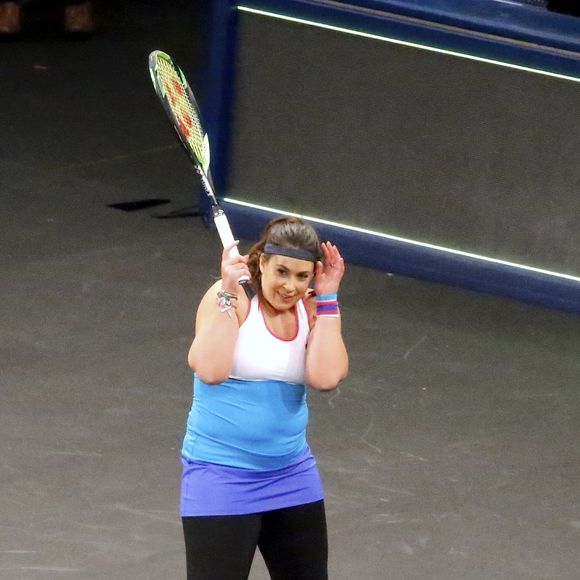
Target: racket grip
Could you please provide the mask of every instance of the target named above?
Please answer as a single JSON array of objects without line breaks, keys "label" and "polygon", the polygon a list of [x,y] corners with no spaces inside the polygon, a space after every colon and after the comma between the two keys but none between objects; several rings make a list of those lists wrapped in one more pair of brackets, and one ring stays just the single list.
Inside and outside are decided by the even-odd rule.
[{"label": "racket grip", "polygon": [[[233,243],[235,240],[225,213],[221,208],[214,208],[214,212],[213,216],[215,224],[223,246],[225,247]],[[246,294],[250,299],[253,297],[254,293],[249,283],[249,277],[245,275],[239,278],[238,281],[243,287]],[[234,246],[230,251],[230,256],[235,257],[240,255],[238,249]]]},{"label": "racket grip", "polygon": [[[221,208],[214,211],[213,218],[221,240],[223,247],[225,247],[231,244],[235,241],[228,221],[224,211]],[[230,250],[230,254],[232,257],[240,254],[235,246]]]}]

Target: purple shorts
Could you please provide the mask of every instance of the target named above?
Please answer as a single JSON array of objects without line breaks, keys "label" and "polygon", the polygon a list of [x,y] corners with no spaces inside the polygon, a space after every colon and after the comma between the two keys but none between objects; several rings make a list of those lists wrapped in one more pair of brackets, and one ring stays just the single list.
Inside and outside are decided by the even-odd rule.
[{"label": "purple shorts", "polygon": [[238,515],[263,512],[315,502],[323,499],[322,485],[316,461],[308,446],[303,453],[293,462],[284,468],[268,471],[260,471],[237,468],[202,462],[189,462],[183,458],[183,470],[181,490],[181,517],[201,516]]}]

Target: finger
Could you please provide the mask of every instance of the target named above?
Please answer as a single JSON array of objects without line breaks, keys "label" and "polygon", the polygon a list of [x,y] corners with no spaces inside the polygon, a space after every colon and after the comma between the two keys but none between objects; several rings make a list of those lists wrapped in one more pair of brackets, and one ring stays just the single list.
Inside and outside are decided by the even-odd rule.
[{"label": "finger", "polygon": [[325,265],[327,265],[330,270],[336,269],[339,265],[341,259],[342,259],[338,250],[333,244],[329,243],[327,245],[327,251],[325,257]]},{"label": "finger", "polygon": [[319,276],[322,275],[324,268],[323,262],[321,261],[317,261],[316,263],[316,267],[315,276]]},{"label": "finger", "polygon": [[344,271],[345,267],[345,262],[338,249],[336,249],[336,253],[335,262],[338,268],[342,271]]},{"label": "finger", "polygon": [[327,242],[327,246],[328,254],[331,259],[335,259],[340,255],[336,246],[330,242]]},{"label": "finger", "polygon": [[236,240],[230,244],[226,245],[223,249],[222,256],[222,260],[225,260],[232,257],[232,250],[238,246],[240,240]]},{"label": "finger", "polygon": [[247,258],[238,254],[233,255],[225,255],[222,259],[222,266],[226,266],[240,264],[247,264],[248,261]]},{"label": "finger", "polygon": [[226,273],[230,273],[235,276],[243,274],[249,274],[249,269],[245,264],[240,262],[241,263],[229,264],[225,265],[223,269]]},{"label": "finger", "polygon": [[331,251],[332,259],[336,261],[340,259],[341,257],[340,253],[335,245],[332,245],[331,247]]}]

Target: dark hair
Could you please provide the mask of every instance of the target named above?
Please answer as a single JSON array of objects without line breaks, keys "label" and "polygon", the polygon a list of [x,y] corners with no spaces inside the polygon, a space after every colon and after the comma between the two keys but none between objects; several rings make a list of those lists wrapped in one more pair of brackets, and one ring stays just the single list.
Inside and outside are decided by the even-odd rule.
[{"label": "dark hair", "polygon": [[264,247],[267,243],[289,248],[300,249],[305,250],[313,254],[320,260],[322,256],[321,245],[315,229],[300,218],[291,216],[286,216],[271,220],[266,226],[262,234],[262,238],[251,247],[249,251],[249,256],[248,267],[256,287],[259,291],[261,287],[260,256],[264,254]]}]

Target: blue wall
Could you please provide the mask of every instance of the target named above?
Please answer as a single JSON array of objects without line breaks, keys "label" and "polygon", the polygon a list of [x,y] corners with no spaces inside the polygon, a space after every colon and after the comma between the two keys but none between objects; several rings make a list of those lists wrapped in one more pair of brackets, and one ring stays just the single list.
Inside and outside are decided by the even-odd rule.
[{"label": "blue wall", "polygon": [[[361,0],[355,3],[343,2],[328,3],[309,0],[250,0],[239,3],[244,6],[395,37],[568,75],[580,78],[580,19],[553,13],[541,8],[487,0]],[[382,270],[506,296],[572,312],[580,312],[580,280],[439,250],[386,237],[379,237],[329,225],[315,224],[322,236],[337,242],[350,262]],[[238,13],[233,2],[214,0],[208,81],[205,115],[212,143],[213,172],[218,195],[227,193],[231,130],[231,113],[235,109],[236,39]],[[267,211],[224,202],[236,236],[250,239],[256,237],[265,223],[273,214]]]}]

